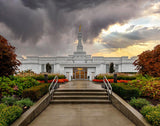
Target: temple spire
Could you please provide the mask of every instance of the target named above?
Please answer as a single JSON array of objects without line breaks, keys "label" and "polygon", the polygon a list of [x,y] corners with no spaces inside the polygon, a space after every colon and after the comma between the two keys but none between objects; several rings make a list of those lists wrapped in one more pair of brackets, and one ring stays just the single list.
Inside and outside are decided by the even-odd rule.
[{"label": "temple spire", "polygon": [[78,37],[78,41],[77,52],[83,52],[83,46],[81,41],[82,39],[81,26],[80,24],[79,28]]},{"label": "temple spire", "polygon": [[81,32],[81,24],[79,27],[79,32]]}]

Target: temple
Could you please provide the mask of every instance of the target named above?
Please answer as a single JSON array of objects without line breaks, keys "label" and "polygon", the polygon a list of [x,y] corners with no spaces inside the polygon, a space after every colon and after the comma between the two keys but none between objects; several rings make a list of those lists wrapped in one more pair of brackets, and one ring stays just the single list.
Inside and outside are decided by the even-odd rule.
[{"label": "temple", "polygon": [[119,57],[109,57],[95,56],[87,55],[85,51],[83,49],[81,26],[79,28],[78,37],[78,41],[77,50],[72,54],[74,55],[62,56],[50,57],[30,56],[25,57],[27,58],[19,57],[18,58],[22,64],[19,69],[21,70],[19,71],[30,69],[36,73],[41,73],[46,72],[46,65],[48,62],[51,66],[52,67],[51,72],[54,73],[58,73],[66,75],[66,76],[69,80],[73,79],[74,80],[87,80],[87,79],[91,80],[98,74],[108,73],[109,71],[109,66],[112,61],[114,64],[115,73],[116,72],[137,72],[133,63],[135,61],[136,57],[128,58],[127,56]]}]

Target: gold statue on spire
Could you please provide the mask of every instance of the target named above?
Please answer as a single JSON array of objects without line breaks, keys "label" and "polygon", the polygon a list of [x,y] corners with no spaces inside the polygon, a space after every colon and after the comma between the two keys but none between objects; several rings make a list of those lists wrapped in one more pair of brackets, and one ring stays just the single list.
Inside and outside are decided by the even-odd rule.
[{"label": "gold statue on spire", "polygon": [[79,32],[81,32],[81,24],[79,27]]}]

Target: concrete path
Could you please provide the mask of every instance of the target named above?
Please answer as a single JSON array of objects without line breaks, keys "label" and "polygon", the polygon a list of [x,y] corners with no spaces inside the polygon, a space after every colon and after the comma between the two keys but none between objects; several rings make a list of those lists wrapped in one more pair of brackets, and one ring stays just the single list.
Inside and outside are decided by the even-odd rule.
[{"label": "concrete path", "polygon": [[[136,126],[128,119],[119,111],[111,104],[50,104],[36,119],[32,121],[32,123],[28,126]],[[97,89],[101,88],[101,86],[97,84],[93,84],[92,82],[86,81],[72,81],[68,83],[60,86],[61,89],[67,88],[72,89],[72,88],[75,89]]]},{"label": "concrete path", "polygon": [[94,84],[93,82],[89,81],[71,81],[66,84],[64,84],[60,85],[60,89],[102,89],[100,84]]}]

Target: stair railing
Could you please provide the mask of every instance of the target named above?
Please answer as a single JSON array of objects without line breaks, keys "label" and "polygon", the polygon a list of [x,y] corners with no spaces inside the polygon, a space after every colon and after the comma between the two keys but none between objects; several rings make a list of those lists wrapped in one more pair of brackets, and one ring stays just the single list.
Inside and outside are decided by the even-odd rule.
[{"label": "stair railing", "polygon": [[108,96],[109,101],[110,99],[111,94],[112,96],[112,87],[107,78],[106,77],[105,75],[103,78],[103,81],[107,90]]},{"label": "stair railing", "polygon": [[52,95],[54,91],[57,87],[56,88],[58,80],[58,76],[55,76],[49,87],[49,95]]}]

